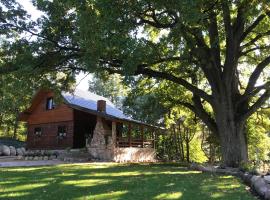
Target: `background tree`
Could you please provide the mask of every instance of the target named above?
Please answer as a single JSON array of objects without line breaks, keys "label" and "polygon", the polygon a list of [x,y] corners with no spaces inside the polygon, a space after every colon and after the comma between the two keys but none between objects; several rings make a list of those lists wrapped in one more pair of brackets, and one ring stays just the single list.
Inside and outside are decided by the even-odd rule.
[{"label": "background tree", "polygon": [[123,80],[121,76],[117,74],[114,74],[114,75],[98,77],[99,76],[93,76],[93,77],[89,83],[89,91],[93,92],[99,95],[106,97],[111,101],[119,108],[121,108],[123,103],[123,99],[127,96],[128,91],[128,87],[123,83]]}]

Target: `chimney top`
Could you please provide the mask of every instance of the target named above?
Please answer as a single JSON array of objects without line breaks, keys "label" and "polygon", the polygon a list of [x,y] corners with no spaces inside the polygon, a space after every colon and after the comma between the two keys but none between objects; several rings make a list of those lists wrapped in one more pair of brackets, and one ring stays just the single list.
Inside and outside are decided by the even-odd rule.
[{"label": "chimney top", "polygon": [[98,112],[102,112],[106,113],[106,101],[104,100],[98,100],[97,103],[97,110]]}]

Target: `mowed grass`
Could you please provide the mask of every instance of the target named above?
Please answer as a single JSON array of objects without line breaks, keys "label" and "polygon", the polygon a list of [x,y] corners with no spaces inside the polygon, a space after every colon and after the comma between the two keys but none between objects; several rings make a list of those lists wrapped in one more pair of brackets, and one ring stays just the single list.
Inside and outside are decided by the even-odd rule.
[{"label": "mowed grass", "polygon": [[100,163],[98,164],[70,164],[54,166],[14,168],[0,168],[0,199],[7,200],[12,199],[35,200],[66,200],[70,199],[91,200],[170,200],[178,199],[185,200],[207,200],[211,199],[218,200],[254,200],[255,198],[245,190],[245,186],[237,178],[230,176],[220,176],[207,173],[202,173],[195,171],[191,171],[175,164],[124,164]]}]

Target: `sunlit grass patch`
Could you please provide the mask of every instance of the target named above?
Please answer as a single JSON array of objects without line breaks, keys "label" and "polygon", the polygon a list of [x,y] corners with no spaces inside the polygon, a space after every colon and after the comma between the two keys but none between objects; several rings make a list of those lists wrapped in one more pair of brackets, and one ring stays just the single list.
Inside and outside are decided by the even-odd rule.
[{"label": "sunlit grass patch", "polygon": [[180,199],[182,195],[182,193],[180,192],[174,192],[170,193],[164,193],[160,194],[153,199],[163,200],[167,200]]},{"label": "sunlit grass patch", "polygon": [[88,199],[98,200],[102,200],[106,199],[111,200],[117,200],[122,198],[120,197],[127,193],[129,192],[127,191],[110,191],[110,192],[94,195],[93,196],[91,195],[90,194]]},{"label": "sunlit grass patch", "polygon": [[79,187],[95,186],[102,185],[102,184],[106,184],[110,183],[110,180],[102,179],[90,179],[88,180],[71,180],[60,182],[64,185],[73,185]]}]

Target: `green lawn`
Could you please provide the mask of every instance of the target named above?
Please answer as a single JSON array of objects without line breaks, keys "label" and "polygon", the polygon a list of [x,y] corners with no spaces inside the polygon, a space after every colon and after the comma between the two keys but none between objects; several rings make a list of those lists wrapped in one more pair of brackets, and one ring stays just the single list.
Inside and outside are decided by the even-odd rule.
[{"label": "green lawn", "polygon": [[161,164],[142,165],[134,164],[130,165],[126,164],[110,164],[102,163],[100,164],[73,164],[54,166],[15,168],[0,168],[0,199],[6,200],[11,199],[36,200],[40,199],[53,200],[81,199],[94,200],[155,200],[162,199],[205,200],[213,199],[218,200],[255,200],[245,189],[245,187],[237,178],[230,176],[220,176],[194,171],[190,171],[177,165]]}]

